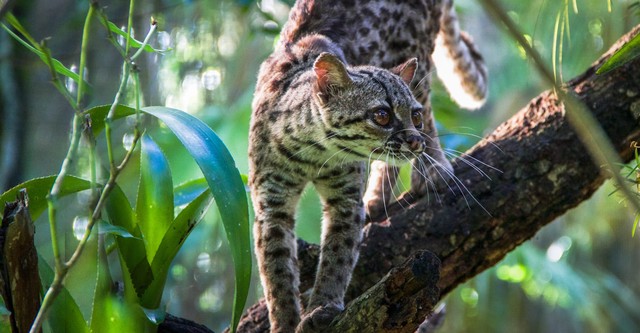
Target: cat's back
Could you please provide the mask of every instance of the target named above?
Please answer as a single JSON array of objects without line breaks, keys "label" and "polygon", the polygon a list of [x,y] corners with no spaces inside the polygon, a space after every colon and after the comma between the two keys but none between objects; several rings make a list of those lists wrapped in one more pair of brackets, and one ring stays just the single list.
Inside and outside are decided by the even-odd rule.
[{"label": "cat's back", "polygon": [[380,0],[298,0],[291,10],[289,18],[281,34],[280,47],[293,43],[307,34],[317,33],[329,37],[344,51],[345,58],[350,65],[359,65],[364,64],[390,68],[412,57],[417,57],[427,60],[433,51],[435,39],[440,26],[439,21],[442,9],[442,0],[434,0],[384,1]]}]

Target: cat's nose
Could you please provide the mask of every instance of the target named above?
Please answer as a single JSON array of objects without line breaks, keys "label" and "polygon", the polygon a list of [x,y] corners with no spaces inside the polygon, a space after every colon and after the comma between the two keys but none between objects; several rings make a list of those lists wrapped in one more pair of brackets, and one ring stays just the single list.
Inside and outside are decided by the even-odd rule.
[{"label": "cat's nose", "polygon": [[424,150],[425,146],[425,141],[423,137],[419,135],[409,135],[406,140],[410,150],[413,152],[421,152]]}]

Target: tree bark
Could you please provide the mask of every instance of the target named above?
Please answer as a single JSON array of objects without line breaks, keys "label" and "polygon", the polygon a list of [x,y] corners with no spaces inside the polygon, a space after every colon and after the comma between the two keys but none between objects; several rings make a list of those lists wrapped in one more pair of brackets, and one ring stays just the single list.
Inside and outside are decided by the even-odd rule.
[{"label": "tree bark", "polygon": [[[27,192],[23,189],[19,193],[16,201],[6,203],[0,228],[0,295],[4,300],[5,307],[10,311],[10,317],[11,333],[28,332],[40,308],[40,295],[41,283],[38,271],[38,257],[34,242],[35,229],[29,213]],[[36,332],[42,332],[41,328]]]},{"label": "tree bark", "polygon": [[[366,303],[371,314],[390,300],[384,289],[375,285],[392,269],[402,264],[417,251],[428,250],[441,260],[438,284],[425,286],[428,295],[438,301],[460,284],[496,264],[516,247],[532,237],[544,226],[591,196],[607,177],[607,171],[594,164],[565,117],[564,107],[552,92],[546,91],[535,98],[524,108],[465,154],[471,165],[458,159],[453,163],[459,182],[440,189],[437,198],[432,194],[426,197],[390,207],[387,217],[374,217],[364,230],[365,237],[347,296],[348,300],[356,299],[374,285],[367,295],[379,301]],[[584,73],[566,84],[567,91],[576,95],[592,112],[625,162],[631,159],[634,151],[631,143],[640,138],[640,57],[604,75],[596,75],[595,71],[616,50],[640,31],[638,25]],[[319,252],[317,246],[299,241],[299,257],[302,291],[312,285]],[[237,332],[268,332],[267,310],[263,301],[248,309]],[[394,327],[397,332],[415,332],[420,322],[412,319],[420,310],[420,303],[407,301],[395,303],[401,307],[393,310],[405,316],[392,319],[397,323],[403,323],[402,328]],[[356,301],[349,303],[344,314],[332,323],[331,331],[342,332],[353,329],[346,315],[362,304]],[[366,327],[358,326],[360,332],[388,332],[382,320],[369,320]],[[396,272],[412,273],[399,268]],[[354,317],[354,325],[362,323]],[[486,176],[477,171],[480,167]]]}]

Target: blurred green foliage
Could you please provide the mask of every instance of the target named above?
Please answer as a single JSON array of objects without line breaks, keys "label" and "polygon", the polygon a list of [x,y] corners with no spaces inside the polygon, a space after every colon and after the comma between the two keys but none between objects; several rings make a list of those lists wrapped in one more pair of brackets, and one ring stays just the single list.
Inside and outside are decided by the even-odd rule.
[{"label": "blurred green foliage", "polygon": [[[459,287],[446,298],[448,309],[443,332],[635,332],[640,325],[640,282],[637,278],[637,264],[640,260],[638,239],[630,237],[634,214],[627,211],[609,184],[591,199],[540,231],[536,237],[511,253],[500,264]],[[146,102],[184,110],[204,120],[225,142],[242,173],[247,173],[247,140],[253,90],[259,66],[271,51],[293,1],[267,0],[227,0],[193,1],[160,0],[148,5],[138,17],[151,13],[160,24],[160,30],[153,42],[154,47],[172,51],[147,57],[142,68],[147,74]],[[444,146],[463,152],[546,88],[520,48],[496,27],[473,0],[456,0],[461,23],[470,32],[489,66],[490,95],[486,106],[472,113],[458,109],[435,78],[433,104]],[[509,14],[526,34],[527,38],[563,80],[568,80],[582,72],[620,36],[640,21],[638,1],[618,0],[536,1],[501,1]],[[171,314],[187,317],[220,332],[228,325],[232,306],[233,265],[218,212],[213,208],[186,240],[169,271],[163,302]],[[176,185],[201,176],[196,165],[189,157],[188,153],[163,124],[150,132],[167,156]],[[298,235],[312,242],[319,242],[321,211],[316,193],[309,188],[302,197],[297,217]],[[57,28],[68,32],[73,22],[84,16],[84,9],[70,7],[69,22]],[[249,305],[262,296],[259,280],[254,269]],[[125,173],[123,183],[138,183],[133,172]],[[47,231],[39,229],[38,239],[47,247]],[[123,15],[114,4],[112,17]]]}]

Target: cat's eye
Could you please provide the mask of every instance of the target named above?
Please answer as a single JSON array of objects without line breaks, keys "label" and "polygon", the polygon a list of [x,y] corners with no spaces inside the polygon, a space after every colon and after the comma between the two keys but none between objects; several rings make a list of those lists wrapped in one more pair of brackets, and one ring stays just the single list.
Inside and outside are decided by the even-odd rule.
[{"label": "cat's eye", "polygon": [[378,125],[383,126],[387,126],[390,122],[390,112],[387,110],[382,108],[374,111],[372,115],[374,120]]},{"label": "cat's eye", "polygon": [[422,113],[419,111],[413,111],[411,115],[411,119],[414,126],[418,128],[422,126]]}]

